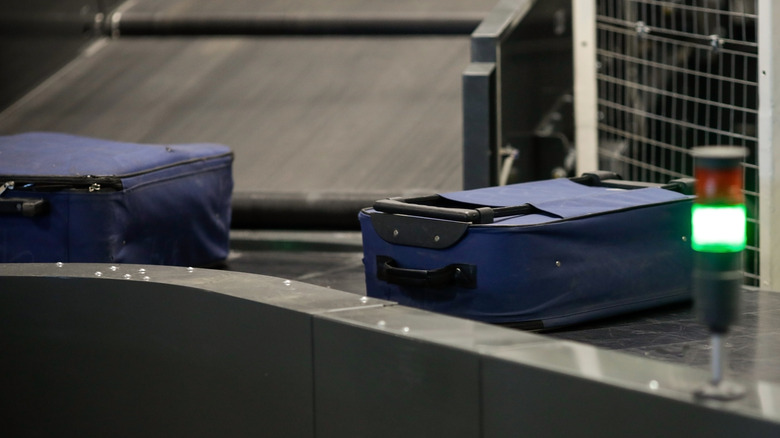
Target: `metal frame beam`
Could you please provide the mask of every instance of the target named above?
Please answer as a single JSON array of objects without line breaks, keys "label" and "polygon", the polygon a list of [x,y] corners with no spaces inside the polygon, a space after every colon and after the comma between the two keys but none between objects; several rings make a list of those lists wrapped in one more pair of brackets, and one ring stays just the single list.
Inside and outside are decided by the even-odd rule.
[{"label": "metal frame beam", "polygon": [[780,19],[780,6],[774,0],[758,0],[759,86],[759,145],[758,150],[759,180],[760,266],[760,279],[762,287],[777,290],[780,285],[780,230],[780,217],[777,210],[780,205],[780,180],[776,178],[780,165],[780,137],[777,133],[780,128],[780,119],[775,109],[780,101],[780,59],[776,52],[780,46],[780,29],[777,25]]},{"label": "metal frame beam", "polygon": [[581,174],[598,168],[598,110],[596,47],[596,0],[572,0],[573,22],[574,78],[575,136],[577,159],[577,175]]}]

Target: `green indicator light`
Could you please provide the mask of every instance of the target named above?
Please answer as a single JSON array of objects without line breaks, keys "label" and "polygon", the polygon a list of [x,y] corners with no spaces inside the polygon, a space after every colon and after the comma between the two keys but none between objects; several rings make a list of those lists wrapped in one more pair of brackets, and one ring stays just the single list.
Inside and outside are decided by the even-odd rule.
[{"label": "green indicator light", "polygon": [[708,205],[694,204],[692,208],[692,248],[697,251],[708,252],[740,252],[746,247],[746,209],[744,205]]}]

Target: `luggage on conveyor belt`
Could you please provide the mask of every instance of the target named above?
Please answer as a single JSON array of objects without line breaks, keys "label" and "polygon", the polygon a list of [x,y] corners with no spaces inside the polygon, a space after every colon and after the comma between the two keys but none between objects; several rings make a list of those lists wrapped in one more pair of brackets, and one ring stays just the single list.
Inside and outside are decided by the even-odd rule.
[{"label": "luggage on conveyor belt", "polygon": [[689,241],[692,180],[676,180],[665,186],[622,181],[617,175],[607,172],[593,172],[577,178],[548,180],[406,199],[394,198],[377,201],[373,207],[360,212],[368,295],[405,305],[477,320],[533,329],[561,326],[689,299],[692,252]]},{"label": "luggage on conveyor belt", "polygon": [[0,262],[91,262],[130,263],[202,266],[222,261],[228,255],[233,154],[227,146],[214,144],[156,145],[123,143],[52,133],[29,133],[0,137]]}]

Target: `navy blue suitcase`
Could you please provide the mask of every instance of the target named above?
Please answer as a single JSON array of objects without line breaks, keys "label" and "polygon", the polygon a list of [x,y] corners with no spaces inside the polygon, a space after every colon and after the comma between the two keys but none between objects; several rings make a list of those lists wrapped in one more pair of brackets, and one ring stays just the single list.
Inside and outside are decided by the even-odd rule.
[{"label": "navy blue suitcase", "polygon": [[206,266],[225,260],[228,252],[232,180],[232,153],[228,147],[215,144],[159,145],[122,143],[55,133],[27,133],[0,137],[0,262],[95,262],[157,264],[188,266]]},{"label": "navy blue suitcase", "polygon": [[362,230],[367,295],[405,305],[481,321],[534,329],[557,327],[690,299],[690,273],[693,255],[689,241],[692,180],[677,180],[663,187],[623,181],[615,174],[596,172],[578,178],[549,180],[472,190],[411,199],[394,198],[377,201],[373,208],[365,209],[359,215]]}]

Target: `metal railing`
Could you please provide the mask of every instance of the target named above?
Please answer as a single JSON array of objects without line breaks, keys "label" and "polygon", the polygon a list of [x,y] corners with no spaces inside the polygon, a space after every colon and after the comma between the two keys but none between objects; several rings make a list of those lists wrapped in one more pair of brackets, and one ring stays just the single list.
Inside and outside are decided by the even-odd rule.
[{"label": "metal railing", "polygon": [[618,172],[625,178],[660,183],[680,176],[692,176],[693,170],[689,149],[705,145],[725,145],[746,147],[750,153],[743,163],[745,195],[748,208],[748,244],[744,259],[746,284],[758,286],[760,277],[759,210],[759,83],[758,28],[757,0],[712,1],[708,0],[661,1],[657,0],[596,0],[595,5],[595,27],[597,147],[599,168]]}]

